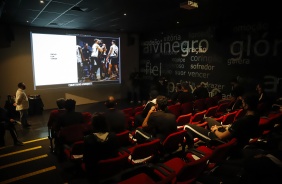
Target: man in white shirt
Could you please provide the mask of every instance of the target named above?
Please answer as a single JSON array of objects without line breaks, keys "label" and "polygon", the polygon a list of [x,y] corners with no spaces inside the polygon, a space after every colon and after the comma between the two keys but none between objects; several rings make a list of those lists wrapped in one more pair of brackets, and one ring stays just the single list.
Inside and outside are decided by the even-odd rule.
[{"label": "man in white shirt", "polygon": [[16,106],[16,111],[19,111],[20,115],[20,121],[23,127],[23,128],[27,128],[31,126],[30,123],[29,125],[27,119],[28,117],[29,101],[27,96],[24,90],[26,89],[26,85],[22,82],[21,81],[18,85],[18,88],[16,92],[16,97],[15,101],[14,106]]}]

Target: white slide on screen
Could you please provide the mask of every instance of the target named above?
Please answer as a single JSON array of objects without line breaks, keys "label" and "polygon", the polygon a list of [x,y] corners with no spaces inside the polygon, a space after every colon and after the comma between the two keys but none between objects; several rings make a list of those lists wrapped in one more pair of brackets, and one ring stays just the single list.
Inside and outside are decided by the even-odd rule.
[{"label": "white slide on screen", "polygon": [[50,85],[64,84],[71,83],[77,83],[78,79],[77,70],[77,63],[76,48],[77,50],[76,41],[76,36],[66,35],[61,35],[43,34],[31,33],[32,39],[33,67],[35,83],[35,86]]}]

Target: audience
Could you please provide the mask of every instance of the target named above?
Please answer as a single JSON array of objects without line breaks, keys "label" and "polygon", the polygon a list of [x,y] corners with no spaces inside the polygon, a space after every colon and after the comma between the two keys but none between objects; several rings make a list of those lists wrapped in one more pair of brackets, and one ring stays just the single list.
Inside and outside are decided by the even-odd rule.
[{"label": "audience", "polygon": [[174,105],[175,103],[176,105],[178,98],[179,94],[183,92],[182,90],[182,86],[181,83],[177,83],[176,85],[176,89],[174,93],[172,94],[171,99]]},{"label": "audience", "polygon": [[256,89],[258,96],[259,100],[258,107],[258,111],[261,116],[267,116],[271,109],[271,104],[272,106],[270,98],[267,96],[264,90],[264,86],[263,83],[259,83],[256,85]]},{"label": "audience", "polygon": [[104,114],[100,113],[95,113],[92,118],[92,122],[93,132],[85,137],[84,140],[84,147],[83,162],[85,163],[85,167],[87,171],[90,174],[95,174],[95,169],[100,169],[95,167],[100,160],[111,158],[118,156],[118,145],[117,138],[115,133],[109,131],[106,121],[106,118]]},{"label": "audience", "polygon": [[242,102],[241,98],[244,93],[245,93],[245,89],[244,88],[237,80],[238,79],[232,79],[230,83],[232,87],[231,96],[229,99],[230,101],[229,108],[228,106],[229,111],[232,111],[242,108]]},{"label": "audience", "polygon": [[48,126],[48,130],[49,138],[51,142],[50,141],[52,151],[55,151],[56,153],[56,149],[53,146],[53,138],[55,139],[54,142],[55,145],[57,142],[57,136],[58,130],[59,132],[58,125],[59,117],[63,114],[65,113],[65,100],[64,98],[60,98],[56,100],[56,103],[58,108],[51,111],[49,117],[47,125]]},{"label": "audience", "polygon": [[208,129],[191,124],[185,125],[184,129],[187,130],[187,134],[189,135],[188,141],[187,139],[188,146],[193,147],[193,137],[197,137],[203,141],[208,142],[212,140],[216,140],[227,141],[233,138],[237,138],[238,142],[238,148],[242,148],[249,143],[250,138],[258,134],[259,132],[259,123],[260,117],[257,112],[258,99],[256,94],[250,93],[246,93],[242,98],[242,102],[244,110],[246,111],[245,116],[236,120],[230,125],[221,125],[221,123],[212,118],[205,118],[208,123]]},{"label": "audience", "polygon": [[182,82],[182,93],[179,94],[177,99],[177,103],[182,104],[187,102],[191,102],[194,101],[194,97],[191,91],[191,89],[188,82],[184,82],[183,84]]},{"label": "audience", "polygon": [[194,97],[195,101],[197,99],[204,99],[209,97],[209,92],[208,90],[203,83],[200,83],[193,92]]},{"label": "audience", "polygon": [[82,114],[81,112],[77,112],[75,111],[76,101],[72,99],[66,99],[65,104],[65,113],[64,113],[59,117],[58,122],[58,130],[63,127],[69,126],[70,125],[84,123],[84,119]]},{"label": "audience", "polygon": [[156,102],[156,99],[159,94],[157,90],[152,90],[149,94],[149,99],[145,105],[144,104],[144,109],[143,109],[141,114],[136,115],[134,118],[134,127],[136,130],[136,128],[141,126],[148,113],[152,106],[155,106]]},{"label": "audience", "polygon": [[[142,124],[142,128],[137,128],[136,132],[142,132],[149,137],[158,138],[162,141],[171,133],[177,131],[176,119],[175,115],[169,112],[167,112],[167,103],[168,99],[164,96],[158,96],[156,100],[156,105],[151,107],[151,108],[148,113]],[[137,140],[138,142],[138,138],[136,136]]]},{"label": "audience", "polygon": [[242,150],[244,154],[241,158],[235,160],[231,159],[226,160],[218,165],[213,171],[209,173],[205,173],[200,177],[198,179],[199,183],[205,183],[216,184],[220,183],[233,184],[241,183],[248,184],[254,184],[277,183],[282,183],[282,175],[281,177],[282,169],[282,139],[281,134],[273,136],[273,133],[268,140],[262,144],[250,145]]},{"label": "audience", "polygon": [[57,109],[52,110],[50,113],[47,125],[50,130],[54,131],[58,129],[57,126],[59,118],[64,112],[65,114],[65,100],[64,98],[60,98],[56,100],[57,108]]},{"label": "audience", "polygon": [[126,130],[126,117],[123,111],[116,108],[117,104],[114,97],[113,96],[109,96],[107,102],[106,100],[105,105],[107,108],[106,112],[105,110],[105,115],[108,127],[111,132],[119,133],[125,130]]}]

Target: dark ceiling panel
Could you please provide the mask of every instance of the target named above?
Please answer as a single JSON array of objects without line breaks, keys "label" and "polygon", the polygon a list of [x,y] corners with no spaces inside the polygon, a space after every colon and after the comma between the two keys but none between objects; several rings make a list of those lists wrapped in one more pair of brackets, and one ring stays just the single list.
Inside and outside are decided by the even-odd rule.
[{"label": "dark ceiling panel", "polygon": [[140,33],[144,32],[161,31],[188,28],[197,25],[211,25],[218,24],[222,26],[229,22],[260,21],[280,21],[281,13],[280,6],[277,1],[269,0],[266,2],[262,0],[252,0],[248,1],[242,0],[195,0],[199,6],[197,9],[189,10],[180,8],[180,3],[186,2],[187,4],[188,0],[104,0],[100,1],[96,0],[48,0],[41,4],[39,0],[6,0],[4,9],[0,19],[0,23],[19,24],[24,25],[53,27],[71,29],[76,29],[97,30],[107,32],[133,32]]}]

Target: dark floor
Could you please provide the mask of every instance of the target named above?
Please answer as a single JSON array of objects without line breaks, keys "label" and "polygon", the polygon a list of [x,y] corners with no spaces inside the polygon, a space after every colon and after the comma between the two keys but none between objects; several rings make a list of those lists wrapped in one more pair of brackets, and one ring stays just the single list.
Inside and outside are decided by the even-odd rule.
[{"label": "dark floor", "polygon": [[[43,110],[42,114],[37,114],[29,116],[28,120],[29,124],[33,125],[28,129],[23,129],[20,125],[16,125],[16,127],[18,134],[19,140],[24,141],[22,142],[29,141],[35,139],[41,138],[48,137],[48,133],[47,124],[49,117],[50,111],[52,110]],[[99,102],[95,103],[82,105],[77,105],[76,107],[76,111],[81,112],[88,112],[92,113],[97,112],[103,112],[105,109],[104,102]],[[139,104],[130,104],[128,101],[124,100],[119,100],[118,103],[118,108],[120,109],[137,106]],[[5,136],[6,146],[13,145],[13,142],[11,136],[7,130]]]}]

